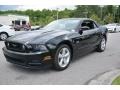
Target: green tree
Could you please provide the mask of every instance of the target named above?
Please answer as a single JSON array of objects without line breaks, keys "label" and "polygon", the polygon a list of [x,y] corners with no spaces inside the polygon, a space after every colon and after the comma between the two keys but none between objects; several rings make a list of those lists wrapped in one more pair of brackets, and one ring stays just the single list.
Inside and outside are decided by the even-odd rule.
[{"label": "green tree", "polygon": [[102,22],[101,19],[95,14],[94,14],[90,16],[90,18],[101,24],[103,24],[103,20]]},{"label": "green tree", "polygon": [[[102,9],[101,8],[99,5],[78,5],[74,6],[77,7],[73,10],[66,9],[59,11],[59,19],[64,18],[70,18],[74,17],[83,18],[88,17],[86,18],[91,18],[95,20],[100,23],[104,23],[107,24],[105,23],[119,22],[120,24],[120,4],[118,7],[115,5],[104,5]],[[50,9],[37,10],[27,9],[29,10],[22,11],[16,10],[0,11],[0,15],[3,14],[13,14],[28,15],[30,17],[30,21],[32,25],[45,25],[52,21],[57,19],[57,10],[48,10]],[[101,12],[102,14],[102,20],[101,17]]]},{"label": "green tree", "polygon": [[109,14],[105,16],[104,20],[105,24],[112,23],[114,22],[113,15],[109,13]]}]

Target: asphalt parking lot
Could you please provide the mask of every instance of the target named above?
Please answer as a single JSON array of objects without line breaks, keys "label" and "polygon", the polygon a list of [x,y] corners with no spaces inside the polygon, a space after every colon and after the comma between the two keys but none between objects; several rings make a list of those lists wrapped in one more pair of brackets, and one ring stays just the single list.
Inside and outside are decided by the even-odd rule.
[{"label": "asphalt parking lot", "polygon": [[85,56],[81,57],[79,57],[79,59],[73,61],[67,69],[63,71],[56,71],[49,68],[48,69],[40,70],[35,70],[25,69],[14,65],[10,63],[6,62],[5,58],[2,52],[2,47],[4,47],[4,45],[3,41],[0,41],[0,84],[30,84],[28,85],[35,84],[71,84],[69,85],[76,84],[84,84],[92,78],[104,72],[114,68],[119,68],[120,66],[120,33],[110,33],[108,37],[107,47],[105,52],[100,53],[98,52],[92,52]]}]

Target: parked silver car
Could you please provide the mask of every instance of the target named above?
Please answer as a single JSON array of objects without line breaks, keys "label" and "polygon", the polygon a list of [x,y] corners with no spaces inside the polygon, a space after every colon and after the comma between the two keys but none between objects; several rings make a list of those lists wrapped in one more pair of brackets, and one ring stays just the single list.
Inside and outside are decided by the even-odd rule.
[{"label": "parked silver car", "polygon": [[113,23],[105,25],[107,28],[109,32],[120,32],[120,24],[118,23]]}]

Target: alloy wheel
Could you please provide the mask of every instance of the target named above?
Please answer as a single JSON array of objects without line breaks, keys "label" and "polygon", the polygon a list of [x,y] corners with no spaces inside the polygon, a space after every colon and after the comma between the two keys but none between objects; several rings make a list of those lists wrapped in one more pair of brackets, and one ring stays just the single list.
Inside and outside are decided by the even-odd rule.
[{"label": "alloy wheel", "polygon": [[60,67],[65,67],[69,64],[70,60],[70,53],[69,49],[64,47],[65,48],[63,48],[59,51],[58,58],[58,63]]},{"label": "alloy wheel", "polygon": [[106,41],[104,37],[101,42],[101,50],[105,50],[106,45]]},{"label": "alloy wheel", "polygon": [[8,35],[4,33],[0,35],[0,39],[2,40],[6,40],[8,36],[6,36]]}]

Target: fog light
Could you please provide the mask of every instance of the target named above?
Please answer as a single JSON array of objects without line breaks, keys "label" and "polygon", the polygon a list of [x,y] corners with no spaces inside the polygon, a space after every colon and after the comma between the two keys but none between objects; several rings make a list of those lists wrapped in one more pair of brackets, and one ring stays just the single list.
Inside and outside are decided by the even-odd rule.
[{"label": "fog light", "polygon": [[51,58],[51,56],[48,56],[44,57],[43,61],[50,60]]}]

